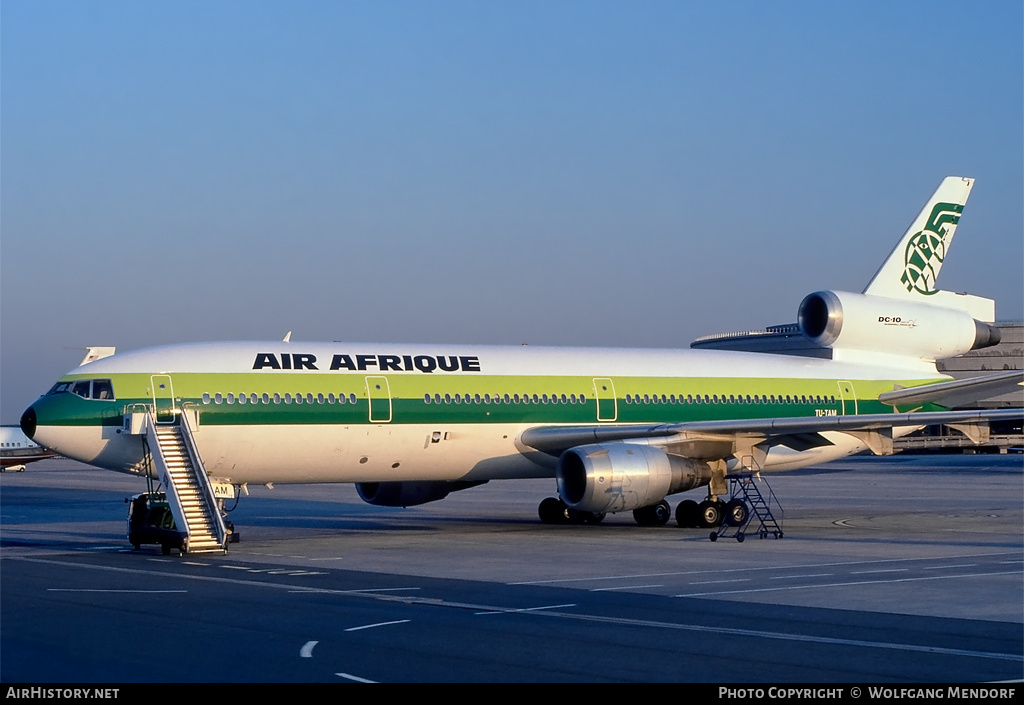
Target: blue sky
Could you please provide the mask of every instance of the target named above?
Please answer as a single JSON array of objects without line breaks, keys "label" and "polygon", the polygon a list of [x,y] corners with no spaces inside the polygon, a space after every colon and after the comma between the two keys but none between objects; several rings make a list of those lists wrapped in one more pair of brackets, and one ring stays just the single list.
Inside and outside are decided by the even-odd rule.
[{"label": "blue sky", "polygon": [[1024,70],[1024,19],[1020,2],[498,2],[114,2],[0,1],[0,23],[0,418],[7,424],[80,359],[83,345],[117,345],[121,350],[193,340],[257,339],[333,340],[685,347],[698,335],[792,321],[803,295],[822,288],[860,291],[944,175],[978,178],[939,285],[996,299],[999,318],[1024,318]]}]

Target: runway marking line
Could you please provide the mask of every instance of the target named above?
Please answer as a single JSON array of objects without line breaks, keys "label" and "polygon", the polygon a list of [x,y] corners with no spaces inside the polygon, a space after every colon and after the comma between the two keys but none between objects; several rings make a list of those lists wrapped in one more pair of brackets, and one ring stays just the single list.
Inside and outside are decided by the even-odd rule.
[{"label": "runway marking line", "polygon": [[402,620],[397,620],[364,625],[345,629],[342,631],[348,632],[352,632],[385,626],[388,626],[412,622],[408,619],[404,619]]},{"label": "runway marking line", "polygon": [[[659,577],[666,577],[708,574],[722,574],[755,571],[778,571],[876,564],[923,561],[939,561],[953,559],[993,557],[1018,554],[1009,552],[995,552],[997,553],[969,554],[946,556],[883,559],[806,564],[737,568],[722,570],[706,570],[616,575],[596,577],[567,578],[529,581],[521,581],[505,583],[510,586],[554,584]],[[1013,563],[1024,562],[1020,560],[1006,560],[999,563]]]},{"label": "runway marking line", "polygon": [[1019,571],[1005,571],[992,573],[975,573],[955,575],[915,577],[884,580],[865,580],[845,582],[758,588],[753,588],[741,590],[731,590],[710,592],[678,594],[673,596],[678,598],[715,596],[720,595],[764,592],[846,586],[874,584],[895,583],[947,579],[1008,575],[1016,575]]},{"label": "runway marking line", "polygon": [[909,568],[900,568],[898,569],[885,569],[862,571],[851,571],[850,575],[867,574],[885,573],[902,572],[909,572]]},{"label": "runway marking line", "polygon": [[183,593],[187,593],[189,590],[155,590],[133,589],[97,589],[75,588],[47,588],[47,592],[64,592],[87,593],[112,593],[123,594],[127,593],[150,594]]},{"label": "runway marking line", "polygon": [[523,613],[542,611],[556,609],[561,609],[575,607],[576,603],[567,603],[569,604],[554,605],[526,608],[508,608],[476,612],[473,614],[480,615]]},{"label": "runway marking line", "polygon": [[362,683],[373,684],[379,682],[355,676],[350,674],[340,672],[335,674],[336,676],[357,682]]}]

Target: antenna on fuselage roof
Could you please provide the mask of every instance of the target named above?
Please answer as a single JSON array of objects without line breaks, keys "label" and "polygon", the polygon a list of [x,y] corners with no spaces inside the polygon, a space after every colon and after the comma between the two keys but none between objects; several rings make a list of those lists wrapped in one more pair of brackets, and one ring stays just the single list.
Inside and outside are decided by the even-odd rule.
[{"label": "antenna on fuselage roof", "polygon": [[292,331],[288,331],[284,337],[282,342],[290,342],[290,337],[292,333]]},{"label": "antenna on fuselage roof", "polygon": [[85,348],[86,353],[79,366],[107,357],[114,355],[116,347],[110,346],[88,346]]}]

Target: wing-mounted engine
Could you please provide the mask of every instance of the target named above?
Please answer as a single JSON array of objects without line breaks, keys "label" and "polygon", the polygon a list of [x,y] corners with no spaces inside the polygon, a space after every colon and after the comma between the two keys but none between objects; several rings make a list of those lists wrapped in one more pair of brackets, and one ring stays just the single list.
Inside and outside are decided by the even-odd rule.
[{"label": "wing-mounted engine", "polygon": [[998,344],[1000,338],[999,329],[973,317],[968,311],[906,299],[832,291],[819,291],[806,296],[798,309],[798,323],[801,333],[813,343],[837,350],[868,351],[931,361],[954,356],[973,350]]},{"label": "wing-mounted engine", "polygon": [[405,507],[414,506],[443,499],[448,496],[451,492],[470,488],[486,483],[486,481],[470,482],[453,482],[437,481],[435,482],[402,482],[356,483],[357,492],[362,500],[372,505],[392,507]]},{"label": "wing-mounted engine", "polygon": [[708,484],[713,473],[707,463],[666,453],[657,447],[626,443],[580,445],[562,453],[557,466],[556,473],[559,496],[570,509],[597,514],[630,510],[648,506],[659,502],[667,495]]}]

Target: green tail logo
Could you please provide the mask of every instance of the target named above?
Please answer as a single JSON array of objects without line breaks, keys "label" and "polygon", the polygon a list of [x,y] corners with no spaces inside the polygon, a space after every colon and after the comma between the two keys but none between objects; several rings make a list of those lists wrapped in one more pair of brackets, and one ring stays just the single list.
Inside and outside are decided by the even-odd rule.
[{"label": "green tail logo", "polygon": [[905,252],[905,271],[900,279],[910,293],[916,291],[921,294],[930,295],[936,292],[935,283],[947,250],[947,225],[957,225],[964,205],[948,203],[937,203],[933,209],[924,230],[918,232],[909,239]]}]

